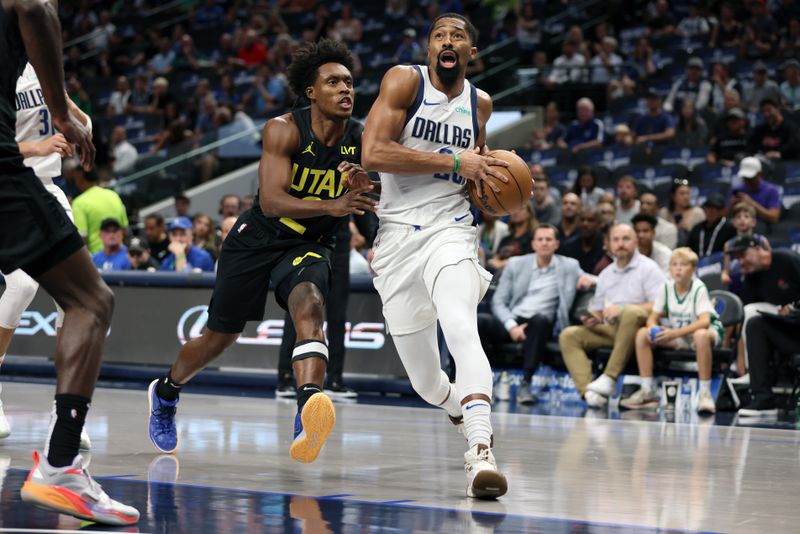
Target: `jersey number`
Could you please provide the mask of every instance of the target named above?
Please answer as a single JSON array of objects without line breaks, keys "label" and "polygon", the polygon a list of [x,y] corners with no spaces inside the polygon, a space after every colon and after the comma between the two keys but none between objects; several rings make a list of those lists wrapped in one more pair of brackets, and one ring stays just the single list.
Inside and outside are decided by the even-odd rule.
[{"label": "jersey number", "polygon": [[39,135],[44,136],[49,136],[55,134],[55,128],[52,124],[50,119],[49,110],[45,108],[39,110],[40,119],[41,123],[41,127],[39,131]]},{"label": "jersey number", "polygon": [[[450,173],[437,173],[432,176],[436,179],[451,181],[456,184],[460,185],[464,183],[464,177],[454,172]],[[444,154],[453,154],[453,151],[447,148],[439,149],[439,153]]]}]

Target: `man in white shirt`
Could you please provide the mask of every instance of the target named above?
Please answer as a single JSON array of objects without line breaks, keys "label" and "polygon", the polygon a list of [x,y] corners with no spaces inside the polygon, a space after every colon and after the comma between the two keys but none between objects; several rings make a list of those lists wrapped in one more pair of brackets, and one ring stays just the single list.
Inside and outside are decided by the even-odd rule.
[{"label": "man in white shirt", "polygon": [[582,54],[578,53],[578,47],[576,42],[569,39],[564,42],[562,49],[562,55],[556,58],[553,63],[552,71],[548,79],[549,85],[560,85],[569,82],[580,82],[584,80],[584,67],[586,64],[586,59]]},{"label": "man in white shirt", "polygon": [[618,45],[617,40],[611,36],[607,36],[602,39],[599,51],[592,59],[589,64],[594,67],[592,70],[592,83],[601,84],[606,84],[612,79],[617,78],[620,73],[619,67],[623,64],[623,59],[615,53]]},{"label": "man in white shirt", "polygon": [[123,175],[132,171],[138,158],[138,151],[127,139],[127,134],[125,128],[121,126],[118,126],[113,129],[111,138],[113,163],[113,170],[116,175]]},{"label": "man in white shirt", "polygon": [[121,115],[125,113],[132,93],[131,92],[129,82],[127,76],[119,76],[116,83],[116,89],[111,93],[107,109],[107,115],[112,116]]}]

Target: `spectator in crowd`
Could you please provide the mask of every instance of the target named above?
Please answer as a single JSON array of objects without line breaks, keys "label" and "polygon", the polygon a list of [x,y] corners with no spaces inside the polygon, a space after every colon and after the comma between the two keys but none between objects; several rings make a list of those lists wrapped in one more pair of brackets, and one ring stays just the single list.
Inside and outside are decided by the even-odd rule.
[{"label": "spectator in crowd", "polygon": [[700,13],[699,3],[689,2],[687,6],[688,12],[687,16],[682,19],[679,23],[676,30],[677,35],[690,38],[695,37],[702,37],[708,35],[711,29],[707,18]]},{"label": "spectator in crowd", "polygon": [[705,215],[702,209],[691,205],[691,192],[688,179],[682,178],[674,179],[670,189],[668,205],[660,210],[659,215],[664,219],[676,225],[678,229],[678,245],[685,243],[689,233],[697,224],[705,219]]},{"label": "spectator in crowd", "polygon": [[349,2],[342,5],[339,18],[335,23],[329,37],[335,40],[348,43],[356,43],[361,41],[363,34],[363,26],[360,19],[353,15],[352,5]]},{"label": "spectator in crowd", "polygon": [[600,219],[602,233],[605,234],[616,222],[616,206],[614,202],[606,200],[601,200],[596,206],[599,219]]},{"label": "spectator in crowd", "polygon": [[160,267],[160,263],[154,258],[151,255],[147,241],[141,237],[132,237],[129,242],[127,247],[128,253],[128,260],[130,264],[130,270],[139,271],[154,272],[158,271]]},{"label": "spectator in crowd", "polygon": [[111,16],[108,10],[103,10],[100,14],[100,19],[97,24],[89,35],[91,36],[90,42],[92,47],[97,51],[107,51],[112,41],[116,39],[115,37],[116,27],[111,21]]},{"label": "spectator in crowd", "polygon": [[153,213],[146,216],[144,220],[144,234],[147,241],[150,246],[150,253],[156,260],[160,264],[168,254],[169,239],[166,233],[166,227],[164,217],[157,213]]},{"label": "spectator in crowd", "polygon": [[635,141],[634,135],[629,126],[624,123],[620,123],[615,126],[614,131],[614,145],[624,147],[630,147],[634,145]]},{"label": "spectator in crowd", "polygon": [[239,196],[232,194],[225,194],[220,200],[219,214],[222,218],[231,217],[238,217],[242,211],[241,200]]},{"label": "spectator in crowd", "polygon": [[533,51],[539,46],[541,39],[541,27],[534,10],[533,2],[527,1],[521,4],[517,3],[516,9],[517,13],[515,34],[518,40],[521,49],[527,51]]},{"label": "spectator in crowd", "polygon": [[220,77],[219,81],[220,85],[219,89],[214,91],[214,95],[217,101],[218,105],[222,106],[227,105],[232,107],[230,108],[236,108],[239,104],[241,100],[241,96],[236,91],[235,85],[231,76],[232,75],[226,73]]},{"label": "spectator in crowd", "polygon": [[148,85],[148,77],[144,74],[138,74],[134,79],[134,86],[127,104],[126,112],[131,113],[142,113],[149,112],[149,108],[152,95]]},{"label": "spectator in crowd", "polygon": [[167,108],[171,104],[176,104],[175,98],[169,90],[169,83],[167,79],[163,77],[158,77],[153,81],[150,101],[148,107],[147,112],[152,113],[165,113]]},{"label": "spectator in crowd", "polygon": [[655,240],[672,250],[677,247],[678,237],[678,231],[676,225],[664,219],[658,215],[659,210],[658,199],[654,193],[646,192],[640,196],[640,213],[654,217],[656,221],[655,228]]},{"label": "spectator in crowd", "polygon": [[729,2],[723,2],[720,7],[720,13],[718,22],[713,27],[711,31],[710,43],[708,44],[713,48],[738,48],[741,43],[742,25],[736,20],[734,6]]},{"label": "spectator in crowd", "polygon": [[677,22],[670,10],[667,0],[657,0],[647,5],[646,21],[653,37],[658,39],[671,36],[675,34],[677,30]]},{"label": "spectator in crowd", "polygon": [[254,204],[255,200],[255,196],[251,194],[246,194],[241,199],[241,208],[240,212],[242,213],[252,208]]},{"label": "spectator in crowd", "polygon": [[128,78],[125,76],[119,76],[117,79],[115,89],[110,95],[107,110],[107,115],[110,117],[122,115],[126,112],[132,93],[130,89]]},{"label": "spectator in crowd", "polygon": [[[785,314],[789,310],[785,307],[800,300],[800,255],[790,250],[771,250],[763,247],[751,236],[740,236],[729,249],[729,253],[739,262],[745,275],[741,297],[745,307],[745,317],[742,329],[745,355],[750,375],[749,382],[752,395],[752,404],[746,407],[743,415],[765,415],[774,414],[775,406],[768,374],[772,357],[772,343],[782,338],[778,335],[773,341],[765,340],[758,324],[759,312],[765,312],[775,314]],[[756,336],[751,340],[749,335],[755,331]],[[750,326],[753,321],[757,324],[754,330]],[[797,339],[796,330],[798,325],[794,325],[795,331],[793,337]]]},{"label": "spectator in crowd", "polygon": [[242,106],[253,111],[254,115],[261,117],[278,110],[283,109],[285,98],[285,90],[283,82],[275,74],[269,63],[264,63],[257,68],[252,87],[242,97]]},{"label": "spectator in crowd", "polygon": [[577,237],[578,223],[578,215],[582,206],[580,198],[574,193],[568,192],[563,196],[561,204],[561,218],[557,228],[559,241],[564,244]]},{"label": "spectator in crowd", "polygon": [[780,85],[780,90],[785,108],[790,111],[795,111],[800,110],[800,61],[793,58],[786,61],[781,65],[784,75],[784,80]]},{"label": "spectator in crowd", "polygon": [[124,233],[119,221],[113,218],[106,218],[101,222],[99,234],[102,245],[102,249],[92,255],[92,259],[96,267],[101,271],[124,270],[130,269],[130,264],[127,253],[127,248],[123,245]]},{"label": "spectator in crowd", "polygon": [[657,69],[653,59],[653,51],[646,37],[642,37],[637,40],[632,53],[627,64],[623,68],[623,76],[620,81],[614,80],[610,81],[608,87],[608,94],[611,100],[625,96],[633,96],[639,82],[643,82],[656,73]]},{"label": "spectator in crowd", "polygon": [[203,30],[219,28],[223,26],[225,19],[225,11],[217,2],[217,0],[206,0],[204,4],[196,9],[192,21],[192,25],[195,30]]},{"label": "spectator in crowd", "polygon": [[755,157],[746,157],[740,163],[738,176],[742,181],[741,185],[734,186],[731,190],[728,202],[729,206],[742,202],[750,205],[755,209],[757,218],[765,223],[772,224],[778,222],[782,206],[779,188],[763,179],[763,174],[760,160]]},{"label": "spectator in crowd", "polygon": [[551,89],[566,83],[578,83],[583,81],[585,77],[585,73],[586,57],[578,51],[578,42],[568,38],[564,42],[562,46],[562,54],[555,59],[553,63],[551,72],[547,79],[547,84]]},{"label": "spectator in crowd", "polygon": [[492,299],[492,313],[478,315],[478,327],[480,338],[492,345],[511,341],[522,343],[523,368],[523,379],[518,389],[517,402],[521,404],[534,404],[536,400],[531,391],[531,380],[546,350],[546,344],[554,332],[559,332],[570,324],[569,312],[575,297],[576,289],[590,288],[594,281],[584,273],[576,260],[555,254],[559,246],[556,228],[549,224],[540,224],[535,230],[532,245],[533,253],[511,258],[502,275]]},{"label": "spectator in crowd", "polygon": [[544,113],[544,125],[540,128],[534,131],[533,142],[533,148],[536,150],[548,150],[557,146],[559,142],[566,134],[566,129],[560,120],[560,113],[556,103],[552,101],[547,104]]},{"label": "spectator in crowd", "polygon": [[[697,397],[697,412],[703,414],[715,414],[716,406],[711,392],[712,350],[724,339],[724,328],[711,301],[708,290],[704,283],[695,277],[698,264],[698,256],[688,248],[682,247],[671,253],[669,272],[671,279],[664,283],[663,290],[658,292],[646,324],[636,332],[635,351],[642,387],[620,403],[620,407],[630,409],[657,408],[658,402],[653,382],[653,347],[695,351],[700,385]],[[661,319],[666,319],[669,326],[661,326]]]},{"label": "spectator in crowd", "polygon": [[486,265],[486,258],[490,258],[497,254],[501,242],[510,234],[508,225],[500,219],[487,213],[481,213],[482,221],[478,226],[478,232],[481,248],[480,252],[484,254],[482,263]]},{"label": "spectator in crowd", "polygon": [[66,182],[77,190],[79,194],[72,202],[72,206],[75,226],[86,242],[89,252],[93,254],[101,250],[103,245],[100,235],[100,227],[102,222],[109,218],[117,219],[122,228],[127,228],[128,222],[126,210],[118,194],[110,189],[106,189],[97,185],[98,175],[93,171],[87,173],[74,159],[64,160],[62,171]]},{"label": "spectator in crowd", "polygon": [[[721,275],[721,282],[726,286],[733,283],[732,272],[741,275],[741,267],[735,259],[731,261],[730,251],[738,237],[745,236],[750,236],[758,242],[762,249],[770,249],[771,247],[766,237],[760,234],[754,233],[757,221],[755,208],[750,204],[742,202],[733,205],[729,211],[729,217],[736,231],[736,237],[729,239],[725,244],[723,250],[725,254],[723,257],[723,263]],[[730,289],[734,290],[733,285]],[[740,284],[734,284],[735,287]]]},{"label": "spectator in crowd", "polygon": [[396,51],[393,59],[395,64],[413,64],[419,56],[421,47],[417,40],[417,34],[415,29],[411,28],[408,28],[403,31],[403,40]]},{"label": "spectator in crowd", "polygon": [[713,163],[717,162],[729,166],[733,166],[747,154],[749,133],[748,128],[748,122],[745,114],[743,110],[739,108],[735,108],[728,111],[723,126],[713,140],[711,148],[707,157],[708,161]]},{"label": "spectator in crowd", "polygon": [[532,204],[537,220],[541,223],[546,223],[554,225],[559,223],[561,216],[559,205],[555,201],[549,194],[549,180],[546,173],[537,177],[534,182]]},{"label": "spectator in crowd", "polygon": [[239,49],[235,58],[230,61],[237,66],[249,69],[253,69],[267,60],[267,49],[255,30],[251,28],[244,32],[242,41],[242,45]]},{"label": "spectator in crowd", "polygon": [[501,271],[506,265],[510,257],[528,254],[532,251],[531,247],[531,243],[533,232],[537,225],[537,221],[530,203],[526,203],[524,208],[516,211],[510,214],[508,224],[509,234],[500,241],[497,251],[487,262],[487,269],[493,272]]},{"label": "spectator in crowd", "polygon": [[547,178],[549,186],[549,195],[556,203],[560,203],[561,199],[561,194],[560,190],[551,183],[550,183],[544,168],[541,164],[537,163],[531,163],[530,168],[531,174],[534,180],[534,182],[538,180],[543,177]]},{"label": "spectator in crowd", "polygon": [[796,126],[785,120],[777,101],[766,99],[761,102],[761,112],[765,121],[754,128],[748,141],[749,153],[761,153],[768,158],[783,159],[797,159],[800,155],[800,135]]},{"label": "spectator in crowd", "polygon": [[646,93],[646,99],[647,113],[637,118],[634,127],[634,131],[636,135],[635,140],[636,144],[642,144],[665,143],[672,141],[675,136],[675,122],[671,115],[663,111],[661,96],[655,91],[651,89]]},{"label": "spectator in crowd", "polygon": [[745,87],[744,96],[744,100],[747,110],[754,113],[760,111],[761,107],[761,103],[765,100],[770,100],[775,102],[779,102],[781,97],[780,89],[777,83],[773,80],[769,79],[768,68],[766,64],[762,61],[758,61],[754,64],[753,77],[753,83]]},{"label": "spectator in crowd", "polygon": [[674,109],[680,109],[684,100],[691,99],[695,102],[695,106],[698,111],[705,110],[709,103],[712,89],[711,83],[704,76],[704,65],[702,59],[698,57],[693,57],[688,60],[687,65],[686,74],[678,79],[673,85],[664,103],[664,110],[671,113]]},{"label": "spectator in crowd", "polygon": [[[635,335],[639,328],[644,325],[658,292],[662,290],[665,277],[656,263],[638,253],[636,234],[628,224],[616,224],[609,232],[610,249],[615,261],[600,273],[594,296],[588,309],[582,317],[582,326],[570,326],[561,332],[559,342],[564,361],[577,389],[591,408],[603,408],[616,389],[617,379],[624,369],[633,352]],[[586,352],[609,346],[612,351],[602,375],[592,382],[592,364]]]},{"label": "spectator in crowd", "polygon": [[784,32],[783,30],[778,46],[778,56],[785,58],[792,58],[797,59],[800,54],[800,18],[796,15],[789,18],[788,26]]},{"label": "spectator in crowd", "polygon": [[574,152],[602,146],[604,139],[604,129],[603,122],[594,117],[594,105],[591,99],[585,97],[578,100],[576,106],[577,119],[571,123],[564,138],[558,142],[560,147],[564,148],[568,148]]},{"label": "spectator in crowd", "polygon": [[630,224],[632,217],[640,212],[640,203],[638,199],[638,188],[635,179],[629,175],[624,175],[618,181],[616,187],[617,196],[616,203],[616,222]]},{"label": "spectator in crowd", "polygon": [[195,122],[194,135],[199,138],[206,133],[213,132],[214,128],[214,118],[218,108],[216,99],[213,95],[209,94],[203,100]]},{"label": "spectator in crowd", "polygon": [[708,108],[719,115],[734,107],[741,107],[741,86],[735,78],[731,77],[728,65],[723,62],[719,61],[712,64],[712,73],[711,77],[712,89],[710,104]]},{"label": "spectator in crowd", "polygon": [[191,218],[190,209],[191,211],[191,201],[186,195],[182,194],[174,195],[174,206],[176,217],[182,217]]},{"label": "spectator in crowd", "polygon": [[211,255],[212,259],[216,260],[219,253],[219,246],[217,242],[217,237],[213,220],[207,214],[199,213],[192,218],[193,227],[194,245],[199,248],[206,251]]},{"label": "spectator in crowd", "polygon": [[726,208],[724,195],[717,193],[711,193],[702,205],[705,216],[705,220],[699,223],[692,228],[688,238],[688,245],[701,259],[723,251],[725,243],[736,235],[736,230],[731,223],[725,216]]},{"label": "spectator in crowd", "polygon": [[195,47],[194,41],[190,35],[184,34],[180,40],[175,60],[173,64],[176,69],[181,70],[186,70],[197,71],[203,68],[214,66],[213,62],[205,58]]},{"label": "spectator in crowd", "polygon": [[694,101],[690,99],[685,99],[682,104],[678,118],[677,135],[674,136],[673,141],[677,146],[695,148],[703,147],[707,146],[709,133],[706,123],[697,113],[695,106]]},{"label": "spectator in crowd", "polygon": [[601,220],[595,208],[589,207],[583,207],[579,216],[579,231],[578,238],[561,245],[558,251],[561,255],[576,259],[583,271],[594,275],[599,274],[598,265],[605,256],[604,237],[601,228]]},{"label": "spectator in crowd", "polygon": [[770,14],[765,1],[756,1],[749,4],[751,15],[748,22],[745,27],[743,41],[740,53],[743,57],[770,57],[777,43],[778,33],[778,27],[775,21]]},{"label": "spectator in crowd", "polygon": [[621,74],[621,67],[623,63],[623,58],[616,53],[618,44],[616,38],[607,36],[602,39],[601,45],[598,49],[597,53],[590,62],[592,69],[591,82],[597,84],[607,84],[613,79],[618,79]]},{"label": "spectator in crowd", "polygon": [[150,60],[148,64],[149,69],[155,74],[162,75],[169,73],[172,69],[176,56],[169,38],[165,37],[162,37],[159,43],[159,51]]},{"label": "spectator in crowd", "polygon": [[138,156],[138,152],[134,146],[127,140],[127,132],[123,126],[116,126],[112,131],[111,144],[112,169],[117,176],[131,173],[134,169]]},{"label": "spectator in crowd", "polygon": [[86,92],[81,83],[75,76],[71,76],[67,81],[67,93],[69,97],[81,111],[90,116],[92,115],[92,104],[88,93]]},{"label": "spectator in crowd", "polygon": [[233,228],[237,220],[237,217],[225,217],[222,221],[220,228],[220,249],[223,245],[228,235]]},{"label": "spectator in crowd", "polygon": [[657,224],[657,219],[650,215],[639,213],[632,218],[631,223],[637,236],[639,253],[651,259],[661,268],[664,273],[668,273],[672,250],[665,245],[655,240],[655,232]]},{"label": "spectator in crowd", "polygon": [[586,207],[595,207],[605,192],[605,191],[597,186],[597,177],[595,172],[591,166],[583,166],[579,168],[577,177],[570,191],[579,196],[582,205]]},{"label": "spectator in crowd", "polygon": [[192,272],[202,271],[213,272],[214,268],[214,261],[209,253],[193,245],[192,221],[185,217],[176,217],[169,225],[169,237],[170,243],[168,247],[169,253],[161,263],[160,271]]}]

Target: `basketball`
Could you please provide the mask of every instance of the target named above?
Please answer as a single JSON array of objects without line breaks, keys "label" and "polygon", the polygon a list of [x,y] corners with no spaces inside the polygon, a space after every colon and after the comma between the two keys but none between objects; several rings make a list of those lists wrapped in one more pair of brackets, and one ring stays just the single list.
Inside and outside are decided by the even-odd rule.
[{"label": "basketball", "polygon": [[471,180],[468,183],[468,192],[471,203],[485,213],[495,216],[504,216],[521,209],[529,201],[533,185],[533,178],[528,165],[515,153],[505,150],[494,150],[489,152],[487,156],[505,161],[509,164],[508,168],[499,166],[495,167],[508,178],[508,182],[504,183],[496,180],[501,191],[495,192],[483,181],[477,183]]}]

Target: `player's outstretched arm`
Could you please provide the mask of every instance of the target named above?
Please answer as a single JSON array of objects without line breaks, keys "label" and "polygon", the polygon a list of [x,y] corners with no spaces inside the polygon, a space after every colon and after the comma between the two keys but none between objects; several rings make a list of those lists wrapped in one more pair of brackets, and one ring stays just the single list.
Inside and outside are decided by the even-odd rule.
[{"label": "player's outstretched arm", "polygon": [[297,151],[299,143],[299,133],[295,124],[283,116],[268,121],[264,129],[262,158],[259,167],[259,184],[260,188],[259,201],[262,212],[269,217],[287,217],[299,219],[320,216],[343,216],[351,213],[362,214],[366,211],[374,211],[376,202],[362,194],[371,191],[372,185],[355,188],[336,200],[299,199],[289,194],[292,177],[292,155]]}]

